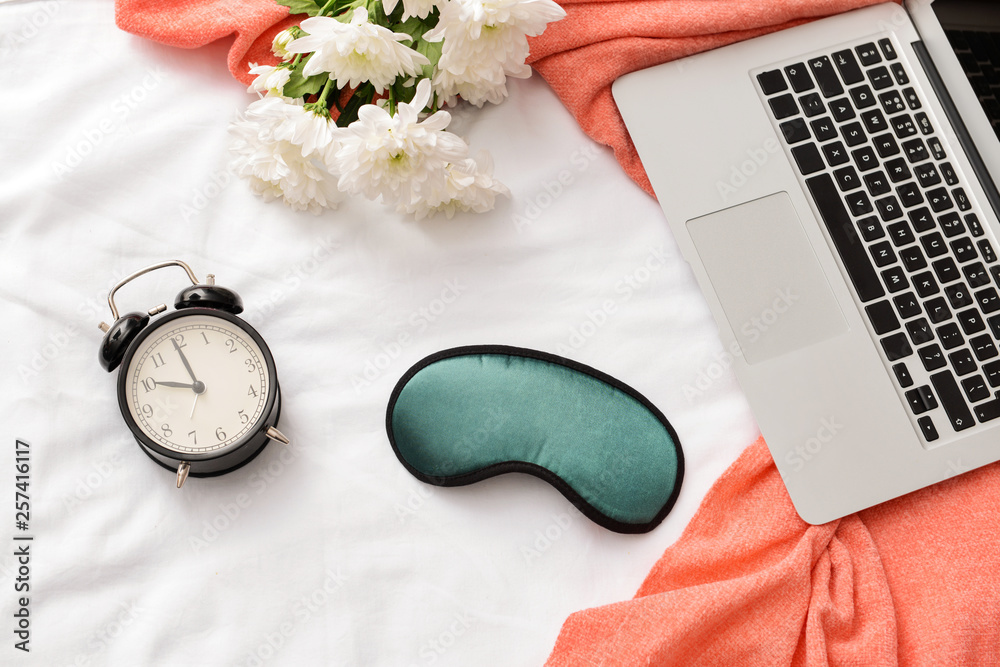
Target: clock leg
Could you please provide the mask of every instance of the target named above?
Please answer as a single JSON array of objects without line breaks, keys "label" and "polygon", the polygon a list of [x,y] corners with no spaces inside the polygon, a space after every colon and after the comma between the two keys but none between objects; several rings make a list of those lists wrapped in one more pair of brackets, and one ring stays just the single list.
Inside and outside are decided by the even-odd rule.
[{"label": "clock leg", "polygon": [[267,437],[271,439],[286,445],[290,444],[290,440],[283,434],[279,430],[272,426],[269,426],[266,432]]},{"label": "clock leg", "polygon": [[181,462],[177,470],[177,477],[176,486],[178,489],[181,488],[187,478],[190,471],[190,467],[189,463],[185,462]]}]

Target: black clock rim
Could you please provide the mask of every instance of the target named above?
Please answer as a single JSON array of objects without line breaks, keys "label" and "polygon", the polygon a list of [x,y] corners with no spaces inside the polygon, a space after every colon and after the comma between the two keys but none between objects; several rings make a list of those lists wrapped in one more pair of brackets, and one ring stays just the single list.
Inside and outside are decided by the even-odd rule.
[{"label": "black clock rim", "polygon": [[[148,448],[160,455],[178,462],[192,462],[213,460],[229,454],[250,443],[263,429],[272,413],[278,390],[278,381],[272,353],[257,330],[244,320],[227,312],[216,309],[191,307],[173,311],[150,322],[129,345],[120,365],[117,387],[119,408],[124,420],[136,439],[143,448]],[[241,329],[251,337],[261,350],[271,380],[268,396],[259,423],[259,427],[250,431],[241,438],[225,448],[203,453],[192,453],[175,451],[164,447],[147,436],[132,416],[127,403],[127,372],[135,352],[143,341],[166,323],[176,319],[196,315],[204,315],[227,320]]]}]

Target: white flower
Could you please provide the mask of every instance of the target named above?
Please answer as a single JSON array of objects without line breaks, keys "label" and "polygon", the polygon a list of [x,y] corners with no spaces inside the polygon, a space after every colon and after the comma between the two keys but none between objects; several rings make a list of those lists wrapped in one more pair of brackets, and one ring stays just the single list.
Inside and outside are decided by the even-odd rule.
[{"label": "white flower", "polygon": [[[404,21],[411,17],[423,18],[427,17],[437,4],[434,0],[402,0],[404,9],[401,20]],[[387,16],[391,14],[398,4],[399,0],[382,0],[383,10]]]},{"label": "white flower", "polygon": [[285,29],[278,33],[272,41],[272,51],[274,55],[283,60],[291,60],[292,55],[287,49],[288,45],[295,39],[295,32],[291,29]]},{"label": "white flower", "polygon": [[400,104],[394,117],[385,109],[373,104],[365,105],[359,110],[359,119],[341,131],[335,162],[340,173],[339,186],[342,191],[364,195],[373,200],[379,197],[386,203],[407,205],[422,197],[420,193],[439,191],[444,187],[445,165],[463,160],[468,154],[468,145],[458,136],[445,130],[451,118],[447,112],[439,111],[419,122],[419,113],[427,106],[431,93],[430,80],[423,79],[417,84],[413,102]]},{"label": "white flower", "polygon": [[446,166],[443,190],[428,194],[417,200],[397,207],[398,211],[414,215],[416,219],[432,217],[438,213],[444,213],[449,220],[459,211],[481,213],[494,209],[496,195],[509,196],[509,190],[501,183],[493,179],[491,162],[487,153],[483,151],[476,160],[469,158]]},{"label": "white flower", "polygon": [[424,35],[426,41],[444,41],[434,85],[437,93],[452,103],[456,94],[481,107],[485,101],[498,103],[506,97],[505,81],[507,76],[523,78],[530,76],[530,68],[524,64],[529,52],[527,37],[541,34],[548,23],[565,17],[565,11],[551,0],[447,0],[440,6],[440,18],[438,24]]},{"label": "white flower", "polygon": [[329,165],[334,152],[334,132],[328,119],[294,102],[278,97],[266,97],[252,103],[244,114],[229,127],[233,138],[231,149],[234,154],[233,167],[238,175],[249,180],[252,190],[267,201],[280,198],[295,210],[310,210],[317,214],[324,208],[334,208],[342,196],[336,186],[336,178]]},{"label": "white flower", "polygon": [[406,33],[395,33],[384,27],[369,23],[366,8],[358,7],[353,12],[351,22],[346,24],[330,17],[311,17],[302,22],[301,29],[308,34],[291,42],[286,49],[292,53],[313,53],[303,69],[303,75],[307,77],[324,72],[342,88],[346,86],[356,87],[365,81],[371,82],[377,92],[381,93],[401,75],[417,76],[422,65],[429,64],[429,59],[399,42],[412,40]]},{"label": "white flower", "polygon": [[289,81],[291,73],[291,69],[287,67],[278,67],[266,65],[258,65],[255,63],[250,63],[250,74],[258,75],[248,88],[246,92],[262,92],[269,96],[282,97],[284,85]]}]

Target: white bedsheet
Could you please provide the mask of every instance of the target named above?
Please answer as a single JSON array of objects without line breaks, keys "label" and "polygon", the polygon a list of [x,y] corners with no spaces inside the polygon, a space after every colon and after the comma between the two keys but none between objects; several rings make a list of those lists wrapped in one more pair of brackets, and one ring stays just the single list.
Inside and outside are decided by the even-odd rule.
[{"label": "white bedsheet", "polygon": [[[452,128],[493,155],[497,174],[514,193],[491,214],[417,223],[357,200],[319,217],[263,202],[227,172],[227,123],[252,99],[225,69],[228,40],[193,52],[161,46],[116,30],[111,0],[0,2],[0,340],[3,346],[0,572],[0,665],[539,665],[545,660],[568,613],[630,597],[662,551],[679,537],[710,485],[758,433],[730,371],[709,313],[653,199],[627,179],[608,150],[589,141],[541,78],[510,81],[510,100],[496,108],[457,110]],[[679,501],[661,526],[647,535],[620,536],[590,523],[549,485],[526,475],[507,475],[462,488],[437,489],[416,481],[398,463],[384,435],[384,413],[390,390],[410,364],[445,347],[483,343],[519,345],[559,353],[604,371],[640,390],[670,418],[682,442],[688,468]],[[284,397],[280,428],[294,443],[288,450],[272,443],[252,464],[222,478],[189,479],[182,490],[138,449],[117,409],[115,379],[96,363],[108,290],[120,277],[149,264],[176,257],[238,292],[275,356]],[[187,281],[180,270],[153,273],[119,292],[121,310],[142,310],[172,299]],[[30,523],[27,531],[15,529],[15,439],[30,443]],[[31,653],[16,650],[19,597],[29,597]],[[30,544],[29,591],[19,593],[17,548]]]}]

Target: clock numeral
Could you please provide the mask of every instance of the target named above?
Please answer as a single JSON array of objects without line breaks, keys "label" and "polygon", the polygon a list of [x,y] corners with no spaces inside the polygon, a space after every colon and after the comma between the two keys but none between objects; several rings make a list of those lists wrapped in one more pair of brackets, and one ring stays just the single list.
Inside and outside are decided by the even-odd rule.
[{"label": "clock numeral", "polygon": [[251,396],[256,398],[258,395],[253,386],[254,385],[250,385],[248,391],[248,396]]},{"label": "clock numeral", "polygon": [[151,356],[155,368],[158,368],[166,364],[163,358],[162,353],[157,353]]},{"label": "clock numeral", "polygon": [[216,431],[216,436],[220,442],[226,439],[226,434],[222,429],[220,426]]},{"label": "clock numeral", "polygon": [[143,379],[142,383],[146,392],[155,390],[156,386],[156,382],[152,377],[148,377]]},{"label": "clock numeral", "polygon": [[210,344],[210,342],[205,332],[201,332],[201,334],[203,337],[205,344]]},{"label": "clock numeral", "polygon": [[171,437],[173,432],[172,431],[168,424],[165,423],[161,425],[161,429],[165,437]]},{"label": "clock numeral", "polygon": [[178,334],[174,336],[173,335],[173,339],[176,343],[178,348],[186,347],[186,343],[184,341],[184,334]]},{"label": "clock numeral", "polygon": [[153,408],[148,404],[144,404],[141,409],[142,414],[148,419],[152,418],[154,413]]},{"label": "clock numeral", "polygon": [[252,372],[256,370],[256,367],[252,360],[248,358],[244,362],[247,367],[248,371],[248,372]]},{"label": "clock numeral", "polygon": [[245,414],[244,410],[240,409],[238,412],[239,417],[242,424],[245,424],[249,422],[249,415]]},{"label": "clock numeral", "polygon": [[196,431],[190,431],[192,432],[188,432],[188,436],[192,438],[192,444],[197,445],[197,438]]},{"label": "clock numeral", "polygon": [[235,341],[232,339],[226,339],[226,345],[229,349],[229,353],[234,353],[238,350]]}]

